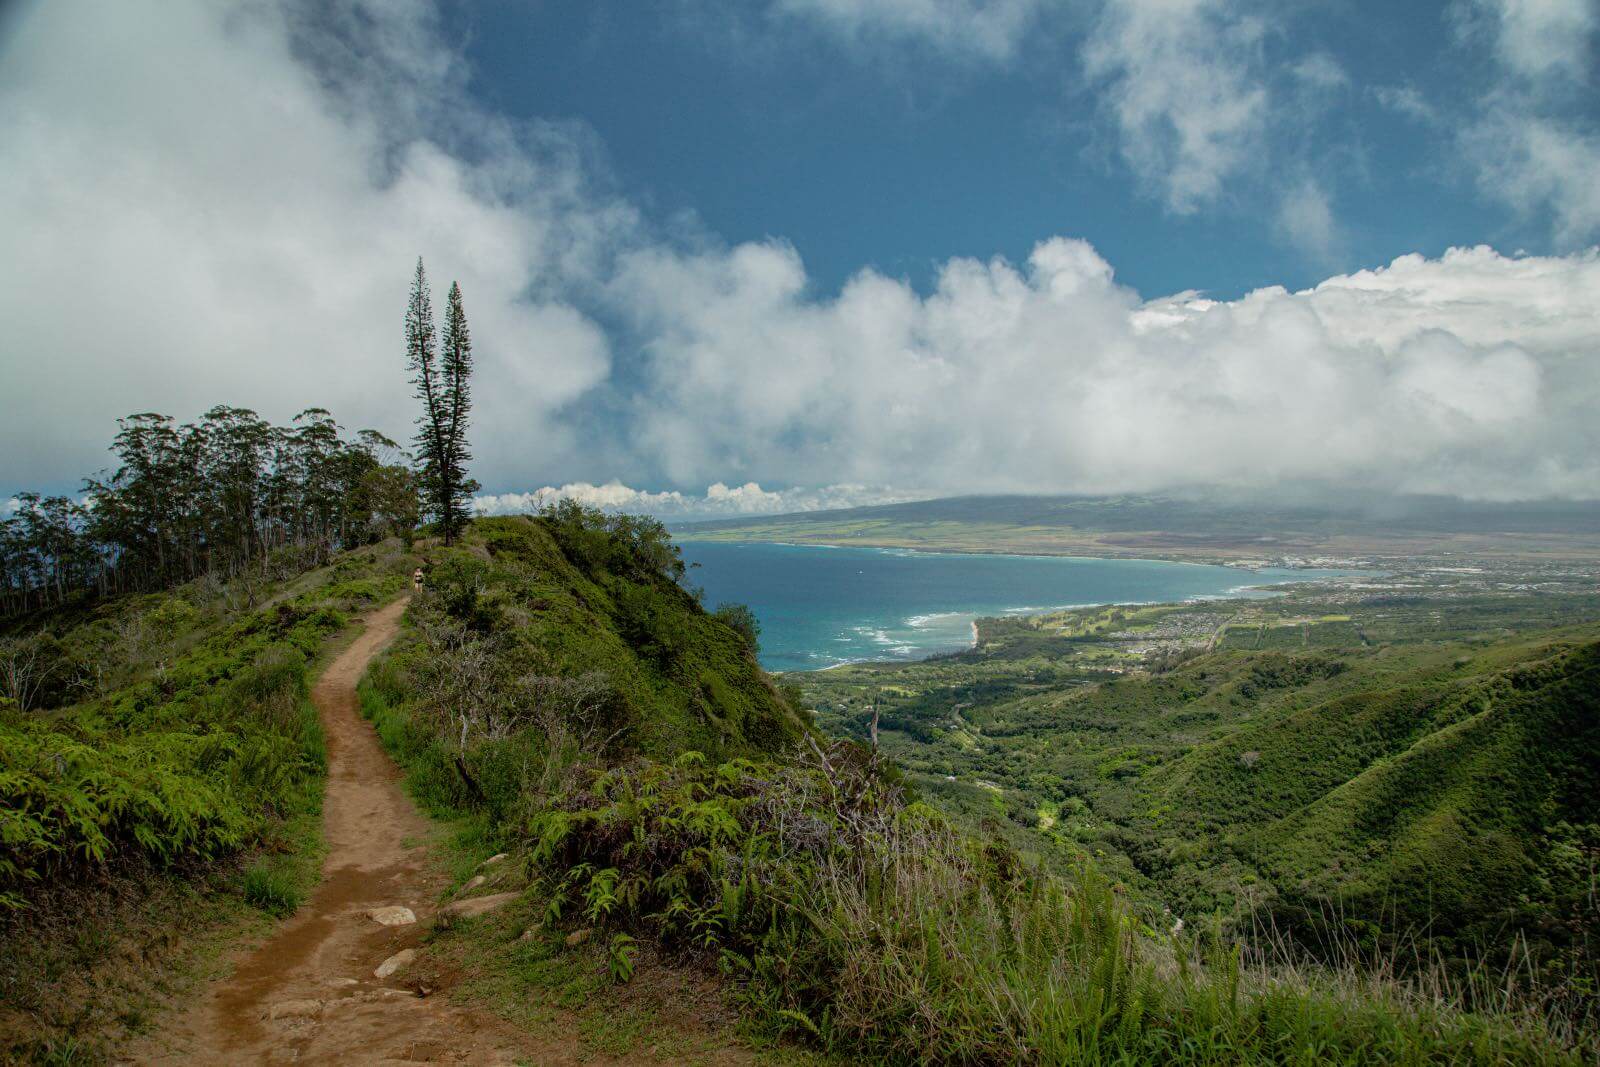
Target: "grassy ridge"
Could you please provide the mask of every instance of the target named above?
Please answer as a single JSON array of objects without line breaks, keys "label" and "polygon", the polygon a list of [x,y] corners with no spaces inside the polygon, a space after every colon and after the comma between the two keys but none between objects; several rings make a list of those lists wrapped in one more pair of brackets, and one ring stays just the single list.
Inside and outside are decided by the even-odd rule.
[{"label": "grassy ridge", "polygon": [[[603,527],[596,516],[480,522],[457,553],[439,558],[408,616],[412,631],[362,683],[363,708],[406,768],[412,791],[440,811],[475,814],[491,845],[516,851],[534,879],[541,945],[559,954],[567,931],[593,930],[617,982],[629,979],[639,939],[647,938],[685,963],[721,971],[731,994],[761,1027],[851,1058],[948,1063],[1344,1063],[1581,1062],[1572,1041],[1511,1006],[1464,1013],[1459,992],[1336,969],[1286,967],[1200,925],[1176,934],[1142,916],[1088,861],[1055,871],[1026,860],[998,834],[963,832],[932,807],[908,799],[897,770],[858,744],[810,739],[731,630],[664,581],[663,567],[640,560],[633,534]],[[463,691],[446,683],[479,657],[488,664],[489,692],[522,694],[514,710],[486,700],[462,713]]]},{"label": "grassy ridge", "polygon": [[706,612],[668,573],[673,555],[654,557],[655,544],[640,546],[607,531],[608,518],[577,512],[566,522],[516,518],[478,520],[460,548],[432,551],[426,582],[410,613],[414,626],[372,670],[362,687],[364,707],[376,720],[383,740],[407,767],[414,796],[438,810],[483,807],[496,817],[508,816],[529,784],[528,773],[562,776],[562,763],[583,753],[617,757],[622,753],[669,758],[689,748],[723,757],[777,751],[799,740],[806,730],[798,715],[758,665],[744,636]]}]

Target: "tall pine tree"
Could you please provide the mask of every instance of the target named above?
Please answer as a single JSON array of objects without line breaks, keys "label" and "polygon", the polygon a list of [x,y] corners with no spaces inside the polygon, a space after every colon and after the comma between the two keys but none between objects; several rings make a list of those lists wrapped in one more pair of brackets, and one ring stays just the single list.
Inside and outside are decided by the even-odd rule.
[{"label": "tall pine tree", "polygon": [[430,293],[422,261],[419,257],[406,317],[407,357],[417,398],[423,402],[423,414],[418,418],[417,451],[418,478],[427,511],[439,521],[445,544],[451,544],[469,517],[471,493],[479,486],[466,475],[466,464],[471,459],[466,440],[470,409],[471,341],[458,284],[451,284],[441,352],[435,336]]},{"label": "tall pine tree", "polygon": [[466,435],[471,405],[470,379],[473,365],[471,339],[458,284],[453,281],[448,296],[441,357],[444,383],[445,413],[447,420],[441,469],[440,510],[446,517],[446,539],[462,528],[470,516],[471,497],[480,485],[467,475],[466,466],[471,457]]}]

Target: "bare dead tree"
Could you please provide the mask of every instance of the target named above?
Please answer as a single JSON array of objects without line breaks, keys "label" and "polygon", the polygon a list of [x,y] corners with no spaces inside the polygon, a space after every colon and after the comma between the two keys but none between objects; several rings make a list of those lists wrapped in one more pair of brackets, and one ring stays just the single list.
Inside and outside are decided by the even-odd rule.
[{"label": "bare dead tree", "polygon": [[0,638],[0,694],[15,702],[20,710],[26,712],[35,709],[41,692],[58,667],[44,649],[44,642],[36,635],[29,638]]}]

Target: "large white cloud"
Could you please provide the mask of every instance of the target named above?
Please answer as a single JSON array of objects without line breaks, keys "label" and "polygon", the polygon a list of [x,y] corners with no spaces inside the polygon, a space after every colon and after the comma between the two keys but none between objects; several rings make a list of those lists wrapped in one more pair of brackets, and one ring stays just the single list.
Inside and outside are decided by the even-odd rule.
[{"label": "large white cloud", "polygon": [[[0,61],[0,321],[6,322],[5,389],[0,391],[0,479],[54,484],[100,466],[115,416],[150,409],[190,418],[214,402],[250,406],[277,420],[313,405],[327,406],[348,423],[407,435],[410,421],[400,331],[408,274],[418,254],[426,255],[440,301],[451,279],[459,279],[478,342],[479,375],[497,386],[478,393],[479,461],[501,471],[516,457],[566,447],[555,413],[604,378],[610,359],[604,334],[549,291],[548,278],[568,280],[628,222],[627,212],[588,193],[581,170],[560,154],[560,140],[485,117],[462,99],[425,5],[387,4],[360,13],[353,4],[312,18],[273,4],[126,0],[115,4],[41,3],[16,20]],[[364,23],[341,67],[315,70],[304,60],[305,45]],[[434,127],[423,101],[451,113],[449,131]]]},{"label": "large white cloud", "polygon": [[875,484],[918,484],[965,491],[1149,489],[1181,482],[1257,483],[1323,477],[1382,488],[1510,497],[1600,493],[1600,435],[1590,414],[1600,397],[1600,262],[1593,253],[1563,258],[1507,258],[1485,248],[1453,251],[1436,260],[1405,256],[1387,268],[1332,279],[1307,292],[1265,289],[1229,303],[1184,296],[1147,302],[1115,283],[1110,266],[1084,242],[1055,238],[1039,245],[1026,265],[954,259],[925,298],[898,281],[863,271],[834,299],[812,299],[798,255],[783,243],[745,245],[725,253],[638,252],[627,259],[615,284],[650,337],[654,389],[636,411],[640,442],[662,454],[675,481],[735,470],[785,482],[828,476]]}]

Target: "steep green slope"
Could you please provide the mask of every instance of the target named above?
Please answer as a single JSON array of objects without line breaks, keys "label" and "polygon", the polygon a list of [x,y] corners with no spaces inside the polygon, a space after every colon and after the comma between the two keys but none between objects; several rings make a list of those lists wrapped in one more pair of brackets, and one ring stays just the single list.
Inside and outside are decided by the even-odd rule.
[{"label": "steep green slope", "polygon": [[[1358,667],[1335,682],[1358,690],[1300,706],[1264,711],[1149,773],[1141,788],[1189,834],[1202,840],[1213,833],[1220,853],[1256,867],[1294,909],[1315,913],[1329,906],[1347,917],[1381,923],[1393,932],[1428,928],[1436,937],[1474,929],[1534,899],[1553,905],[1578,887],[1552,884],[1540,875],[1560,837],[1586,841],[1600,814],[1600,688],[1595,671],[1600,643],[1569,649],[1558,643],[1515,646],[1521,661],[1502,667],[1511,647],[1499,647],[1450,671],[1418,670],[1400,681]],[[1342,660],[1276,655],[1254,665],[1235,689],[1256,688],[1258,678],[1286,672],[1317,673]]]},{"label": "steep green slope", "polygon": [[489,519],[476,523],[468,549],[480,542],[490,568],[484,571],[467,562],[471,552],[455,556],[429,580],[449,600],[465,581],[483,580],[496,590],[479,607],[498,618],[495,625],[518,650],[507,654],[552,668],[557,674],[605,673],[625,706],[619,710],[628,741],[642,752],[666,756],[689,748],[721,755],[777,750],[800,739],[801,721],[756,662],[753,649],[739,632],[706,611],[677,582],[682,570],[666,541],[656,542],[648,521],[616,520],[570,511],[552,517]]},{"label": "steep green slope", "polygon": [[690,750],[719,759],[779,752],[798,742],[807,730],[800,715],[759,666],[746,635],[707,611],[679,583],[684,567],[660,524],[570,506],[533,517],[479,519],[455,547],[428,550],[424,584],[407,615],[411,625],[365,687],[367,706],[386,742],[408,767],[416,796],[437,808],[483,810],[496,822],[513,810],[526,792],[569,777],[575,762],[646,757],[666,759]]},{"label": "steep green slope", "polygon": [[1395,756],[1370,761],[1361,771],[1275,823],[1243,837],[1238,846],[1258,857],[1288,898],[1304,903],[1332,899],[1346,915],[1388,915],[1396,926],[1426,925],[1437,935],[1490,935],[1499,924],[1524,925],[1542,915],[1554,920],[1571,913],[1591,887],[1587,864],[1565,862],[1570,851],[1600,847],[1600,694],[1600,642],[1493,674],[1436,700],[1428,731],[1397,741]]},{"label": "steep green slope", "polygon": [[[822,728],[861,737],[875,714],[884,742],[927,798],[971,830],[1000,837],[1062,870],[1087,857],[1124,883],[1152,921],[1166,909],[1192,923],[1214,913],[1245,934],[1261,921],[1320,951],[1346,952],[1355,942],[1372,951],[1446,957],[1457,973],[1516,954],[1548,987],[1581,992],[1597,979],[1600,918],[1589,890],[1600,851],[1594,661],[1600,627],[1551,625],[1595,609],[1593,598],[1350,595],[1304,589],[1271,604],[1085,609],[1043,619],[986,621],[980,650],[923,664],[858,666],[807,677],[805,686]],[[1188,636],[1181,653],[1129,654],[1159,633]],[[1293,634],[1292,645],[1258,639],[1277,632]]]}]

